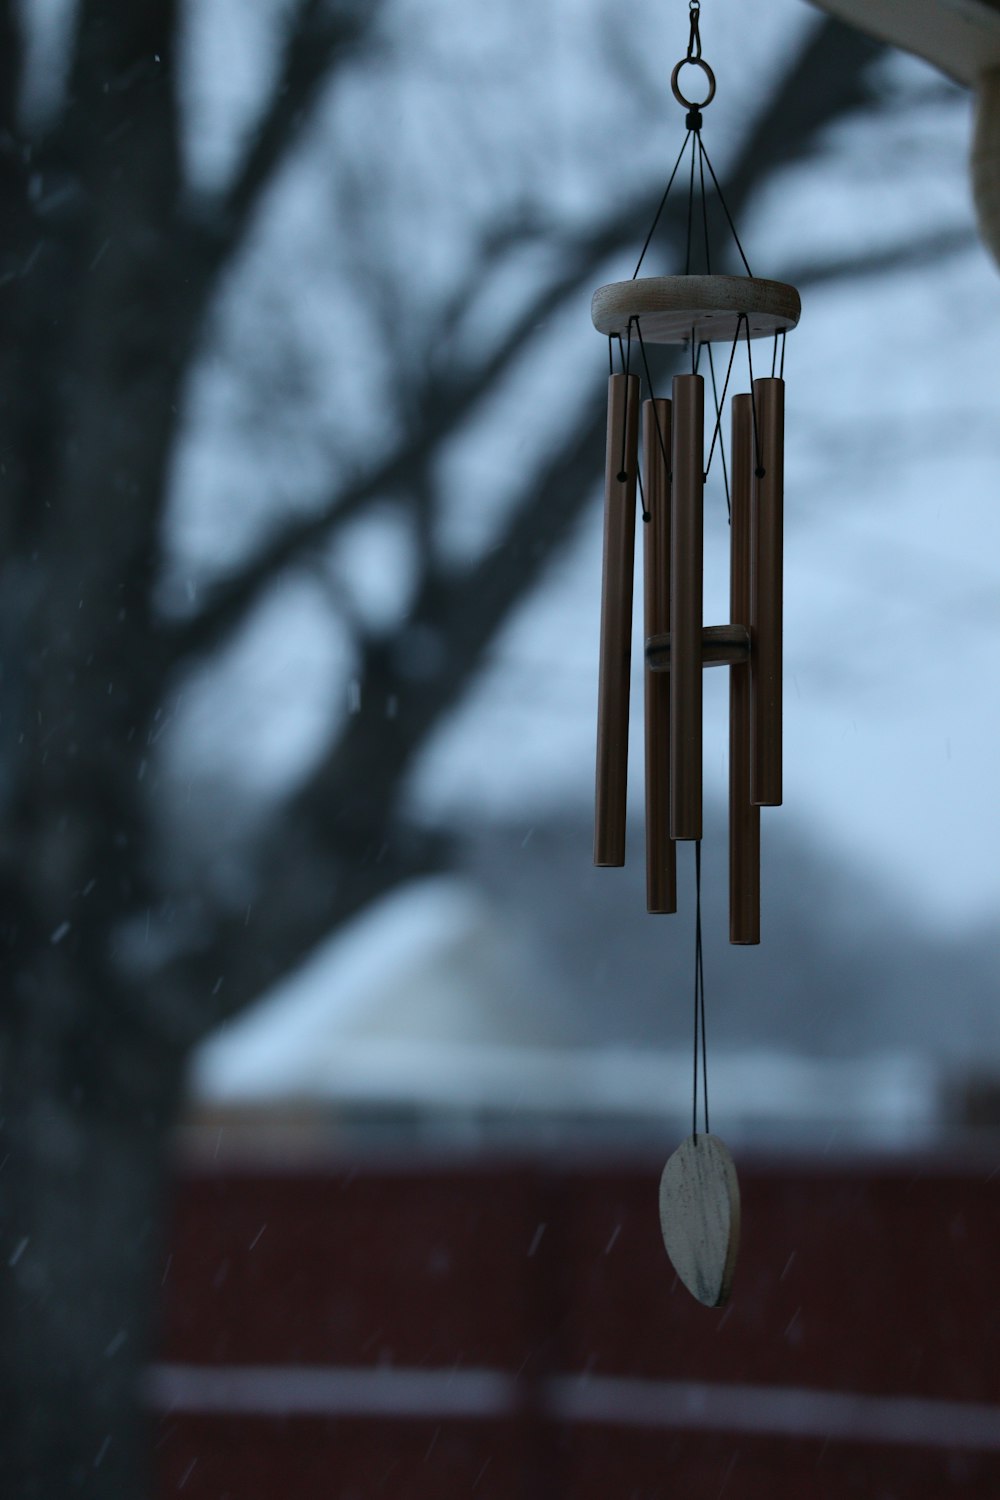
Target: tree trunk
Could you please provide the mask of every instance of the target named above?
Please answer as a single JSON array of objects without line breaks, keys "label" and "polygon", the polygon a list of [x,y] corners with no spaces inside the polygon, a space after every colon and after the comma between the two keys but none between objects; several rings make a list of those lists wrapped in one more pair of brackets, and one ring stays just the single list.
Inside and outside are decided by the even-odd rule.
[{"label": "tree trunk", "polygon": [[[162,1259],[155,1253],[163,1219],[166,1137],[175,1090],[158,1081],[156,1097],[122,1097],[120,1058],[114,1081],[89,1068],[85,1085],[66,1047],[47,1054],[33,1035],[13,1044],[4,1057],[4,1112],[0,1143],[0,1492],[8,1500],[52,1500],[69,1494],[87,1500],[139,1500],[150,1493],[149,1470],[152,1445],[141,1405],[142,1377],[152,1349]],[[164,1067],[176,1081],[179,1068]],[[75,1002],[86,1013],[86,996]]]}]

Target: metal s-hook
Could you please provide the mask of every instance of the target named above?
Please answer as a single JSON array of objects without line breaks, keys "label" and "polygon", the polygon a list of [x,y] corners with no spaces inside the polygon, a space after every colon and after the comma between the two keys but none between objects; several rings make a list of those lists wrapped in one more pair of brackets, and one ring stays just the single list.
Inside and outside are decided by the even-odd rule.
[{"label": "metal s-hook", "polygon": [[[701,124],[700,111],[713,101],[716,89],[716,80],[712,70],[703,58],[699,26],[700,0],[690,0],[689,10],[690,18],[690,33],[686,55],[674,67],[671,77],[671,88],[676,100],[691,112],[688,119],[689,129],[699,130]],[[689,65],[698,68],[705,74],[708,87],[707,96],[701,101],[694,101],[687,98],[680,88],[678,80],[682,68]]]},{"label": "metal s-hook", "polygon": [[690,0],[689,10],[690,22],[690,32],[686,58],[687,62],[700,61],[702,54],[699,26],[700,6],[700,0]]}]

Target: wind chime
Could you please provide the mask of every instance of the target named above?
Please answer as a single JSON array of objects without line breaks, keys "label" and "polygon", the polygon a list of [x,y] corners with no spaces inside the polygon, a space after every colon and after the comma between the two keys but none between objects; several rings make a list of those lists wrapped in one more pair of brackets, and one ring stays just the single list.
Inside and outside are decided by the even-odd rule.
[{"label": "wind chime", "polygon": [[[702,112],[715,96],[715,76],[700,52],[699,0],[691,0],[688,51],[672,70],[671,91],[687,112],[685,137],[631,279],[600,287],[592,299],[593,325],[609,339],[609,380],[597,749],[595,865],[624,865],[636,497],[638,488],[643,522],[646,890],[649,913],[677,912],[676,844],[694,842],[696,886],[693,1128],[664,1169],[660,1190],[661,1225],[668,1254],[685,1285],[702,1302],[715,1307],[728,1300],[739,1240],[739,1189],[727,1147],[709,1132],[701,907],[702,771],[702,669],[729,666],[729,938],[734,945],[760,942],[760,808],[782,802],[782,614],[784,339],[799,320],[800,298],[793,286],[753,277],[702,137]],[[703,626],[703,494],[716,450],[723,469],[731,535],[730,621]],[[638,276],[675,180],[689,154],[685,274],[661,277]],[[746,274],[712,274],[706,171]],[[691,369],[673,375],[671,400],[655,396],[646,351],[647,344],[685,345]],[[727,469],[722,413],[738,353],[745,347],[749,389],[730,400],[731,439]],[[706,462],[702,352],[706,352],[715,418]],[[684,96],[679,83],[684,69],[700,70],[707,90],[700,104]],[[752,342],[773,339],[769,374],[754,376]],[[729,343],[728,369],[719,395],[712,344]],[[692,274],[692,254],[701,238],[705,273]],[[641,403],[641,377],[631,369],[638,353],[649,394]],[[698,1132],[699,1048],[704,1131]]]}]

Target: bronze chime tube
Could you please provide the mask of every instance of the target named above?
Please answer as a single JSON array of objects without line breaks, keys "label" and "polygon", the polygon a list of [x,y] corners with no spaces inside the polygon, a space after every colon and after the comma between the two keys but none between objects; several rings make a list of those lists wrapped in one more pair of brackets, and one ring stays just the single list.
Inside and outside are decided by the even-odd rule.
[{"label": "bronze chime tube", "polygon": [[[670,836],[669,801],[669,758],[670,690],[668,673],[652,671],[647,664],[644,669],[645,717],[645,810],[647,910],[651,913],[674,913],[676,909],[676,848]],[[644,561],[644,632],[647,639],[670,630],[670,553],[671,495],[670,491],[671,403],[667,399],[646,400],[642,416],[643,464],[648,521],[642,526]]]},{"label": "bronze chime tube", "polygon": [[[751,802],[750,662],[730,666],[729,838],[730,943],[755,944],[760,942],[760,809]],[[732,624],[749,624],[751,597],[751,494],[755,464],[752,403],[749,393],[732,398],[731,489],[731,540],[730,617]]]},{"label": "bronze chime tube", "polygon": [[685,374],[673,378],[670,628],[670,830],[673,840],[701,839],[702,833],[702,680],[703,536],[704,383],[701,376]]},{"label": "bronze chime tube", "polygon": [[753,382],[757,445],[752,496],[752,520],[753,544],[751,590],[752,684],[751,695],[751,799],[756,805],[776,806],[782,803],[782,610],[784,381],[778,378],[760,378]]},{"label": "bronze chime tube", "polygon": [[606,460],[605,513],[600,641],[594,863],[599,866],[622,866],[625,861],[626,809],[632,612],[639,391],[638,377],[612,374],[609,379]]}]

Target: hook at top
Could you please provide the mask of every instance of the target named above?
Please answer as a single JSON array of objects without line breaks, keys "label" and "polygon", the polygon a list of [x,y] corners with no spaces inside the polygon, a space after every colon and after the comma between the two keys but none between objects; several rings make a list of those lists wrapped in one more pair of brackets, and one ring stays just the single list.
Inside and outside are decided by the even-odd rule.
[{"label": "hook at top", "polygon": [[[690,0],[689,8],[690,20],[690,32],[686,55],[674,68],[671,78],[671,89],[677,101],[689,110],[688,128],[697,131],[701,125],[700,111],[710,103],[714,97],[716,87],[714,74],[703,58],[699,26],[700,0]],[[682,68],[689,65],[698,68],[704,73],[708,88],[707,96],[701,101],[694,101],[687,98],[679,87],[678,80]]]},{"label": "hook at top", "polygon": [[690,20],[690,32],[686,58],[689,62],[701,59],[702,51],[699,27],[700,5],[700,0],[690,0],[689,10]]}]

